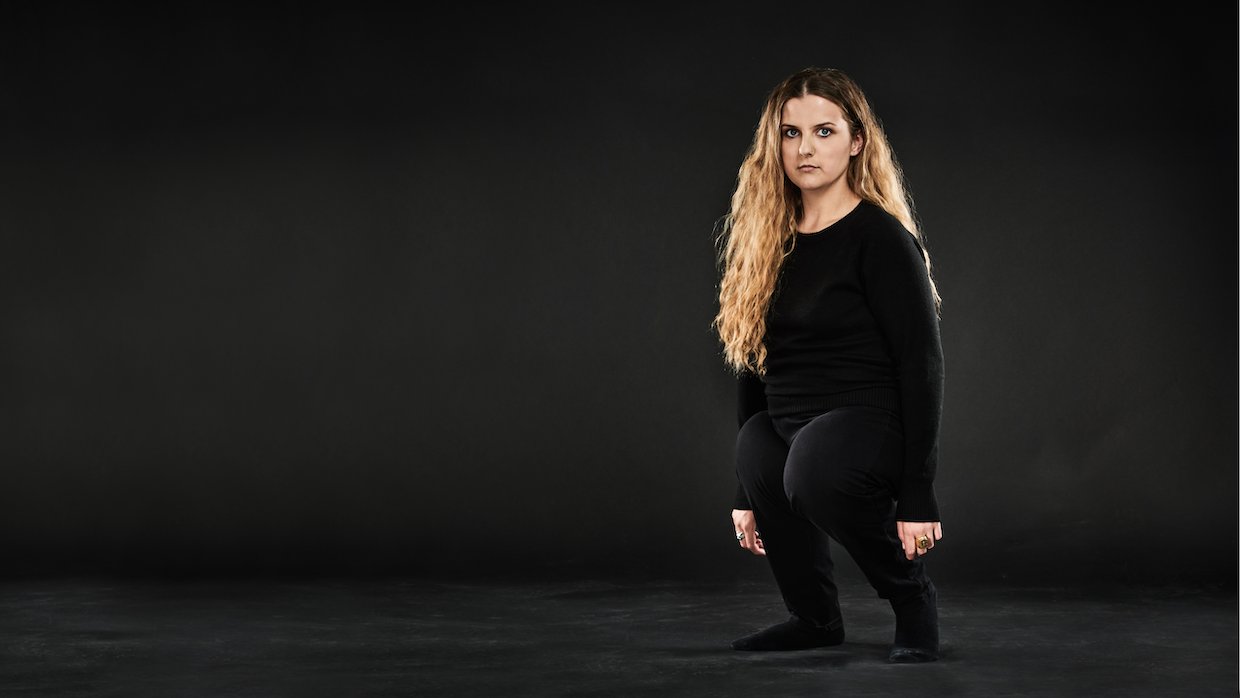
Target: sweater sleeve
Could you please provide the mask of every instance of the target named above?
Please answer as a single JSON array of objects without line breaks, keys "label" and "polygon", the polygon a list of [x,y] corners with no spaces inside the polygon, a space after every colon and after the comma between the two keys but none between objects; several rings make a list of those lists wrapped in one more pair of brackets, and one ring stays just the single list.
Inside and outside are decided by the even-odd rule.
[{"label": "sweater sleeve", "polygon": [[764,385],[759,377],[751,373],[745,372],[738,377],[738,391],[737,410],[738,428],[742,427],[755,414],[768,409]]},{"label": "sweater sleeve", "polygon": [[[755,413],[767,410],[767,404],[764,386],[759,377],[746,371],[738,377],[738,389],[737,410],[738,428],[743,426]],[[738,481],[732,509],[747,510],[752,509],[743,488]]]},{"label": "sweater sleeve", "polygon": [[936,305],[918,241],[900,226],[892,225],[873,230],[867,238],[862,264],[862,275],[868,304],[888,342],[898,376],[905,449],[904,469],[895,518],[901,521],[941,521],[933,484],[937,470],[939,429],[941,420],[944,383],[944,367]]}]

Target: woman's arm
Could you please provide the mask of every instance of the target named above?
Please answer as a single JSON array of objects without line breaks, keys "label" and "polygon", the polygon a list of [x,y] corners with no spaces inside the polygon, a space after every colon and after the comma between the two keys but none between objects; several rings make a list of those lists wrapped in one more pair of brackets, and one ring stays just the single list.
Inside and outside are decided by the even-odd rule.
[{"label": "woman's arm", "polygon": [[[739,429],[755,414],[767,410],[767,403],[763,383],[759,377],[746,371],[738,377],[737,417]],[[750,505],[742,487],[738,481],[733,507],[734,511],[751,509]]]},{"label": "woman's arm", "polygon": [[941,420],[944,378],[944,368],[936,305],[919,243],[891,218],[890,224],[877,227],[868,235],[862,265],[867,301],[890,346],[898,377],[905,446],[904,472],[898,499],[896,518],[902,522],[939,522],[940,518],[933,485],[937,469],[939,428]]},{"label": "woman's arm", "polygon": [[[738,541],[742,547],[756,555],[766,555],[763,544],[758,534],[754,515],[743,488],[738,481],[732,514],[735,532],[742,536]],[[764,387],[760,379],[756,375],[747,372],[738,377],[738,388],[737,411],[738,427],[742,427],[754,414],[767,410],[767,404]]]},{"label": "woman's arm", "polygon": [[753,415],[768,409],[764,386],[759,376],[746,372],[738,376],[738,389],[737,410],[738,428],[743,426]]}]

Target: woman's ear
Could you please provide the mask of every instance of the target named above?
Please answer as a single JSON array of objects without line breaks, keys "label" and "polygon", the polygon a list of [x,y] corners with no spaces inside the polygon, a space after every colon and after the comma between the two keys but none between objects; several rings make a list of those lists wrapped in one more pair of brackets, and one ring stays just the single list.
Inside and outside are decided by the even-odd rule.
[{"label": "woman's ear", "polygon": [[864,143],[864,139],[862,134],[858,133],[853,136],[852,146],[850,150],[850,157],[858,155],[862,150]]}]

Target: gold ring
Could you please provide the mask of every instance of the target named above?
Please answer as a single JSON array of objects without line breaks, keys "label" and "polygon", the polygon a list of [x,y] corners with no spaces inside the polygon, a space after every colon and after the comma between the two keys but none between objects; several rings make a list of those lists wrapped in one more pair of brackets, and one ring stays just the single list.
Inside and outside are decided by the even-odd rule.
[{"label": "gold ring", "polygon": [[917,549],[918,548],[924,550],[926,550],[930,548],[929,538],[926,536],[920,536],[915,539]]}]

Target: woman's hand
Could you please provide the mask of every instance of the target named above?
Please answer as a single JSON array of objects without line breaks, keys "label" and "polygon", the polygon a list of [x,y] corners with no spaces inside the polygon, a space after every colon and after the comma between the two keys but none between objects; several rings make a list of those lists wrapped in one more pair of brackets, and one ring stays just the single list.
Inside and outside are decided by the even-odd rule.
[{"label": "woman's hand", "polygon": [[736,534],[743,534],[743,539],[738,539],[738,543],[745,549],[756,555],[766,555],[762,541],[756,528],[756,521],[752,510],[743,510],[733,509],[732,517]]},{"label": "woman's hand", "polygon": [[[934,542],[943,538],[941,522],[913,522],[897,521],[897,534],[903,545],[904,551],[907,559],[912,560],[915,555],[923,555],[934,547]],[[916,539],[923,536],[929,539],[927,547],[923,549],[919,549],[916,544]]]}]

